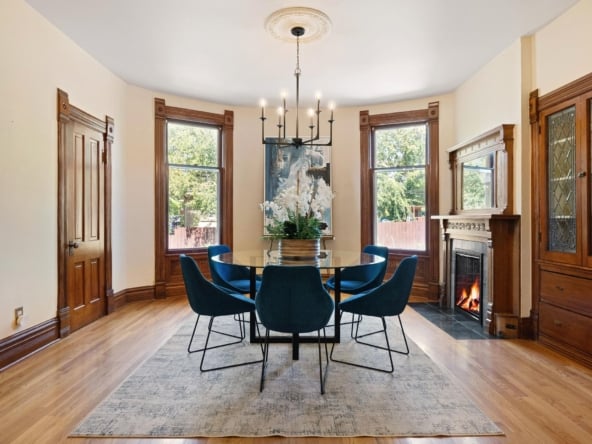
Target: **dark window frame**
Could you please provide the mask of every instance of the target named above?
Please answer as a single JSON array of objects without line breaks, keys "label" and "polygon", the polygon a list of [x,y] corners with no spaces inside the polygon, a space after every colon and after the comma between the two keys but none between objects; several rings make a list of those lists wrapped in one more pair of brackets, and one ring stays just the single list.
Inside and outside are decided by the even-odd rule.
[{"label": "dark window frame", "polygon": [[368,110],[360,111],[360,192],[361,199],[360,212],[360,234],[361,246],[374,243],[375,235],[374,181],[373,166],[373,149],[372,142],[374,129],[378,128],[408,124],[426,123],[428,133],[426,167],[426,251],[389,249],[389,269],[386,274],[392,273],[402,258],[411,254],[417,254],[419,260],[414,287],[414,296],[426,300],[439,300],[439,245],[440,237],[438,220],[432,220],[431,216],[439,214],[439,102],[431,102],[426,109],[379,114],[371,115]]},{"label": "dark window frame", "polygon": [[[219,114],[177,107],[167,106],[164,99],[155,98],[155,282],[155,294],[157,298],[184,293],[183,282],[178,257],[180,250],[167,250],[168,228],[168,176],[167,153],[167,121],[171,121],[218,126],[221,131],[221,137],[219,158],[220,174],[220,191],[221,201],[219,206],[220,242],[233,247],[233,143],[234,115],[233,111],[225,110],[223,114]],[[207,248],[197,248],[193,249],[185,249],[181,252],[192,255],[202,267],[203,272],[207,270]]]}]

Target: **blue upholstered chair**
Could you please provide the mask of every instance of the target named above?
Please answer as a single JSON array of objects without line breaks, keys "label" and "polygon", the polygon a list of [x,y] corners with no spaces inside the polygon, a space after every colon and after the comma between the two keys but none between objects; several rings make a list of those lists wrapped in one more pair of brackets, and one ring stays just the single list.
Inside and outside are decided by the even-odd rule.
[{"label": "blue upholstered chair", "polygon": [[[335,343],[331,350],[331,360],[364,368],[390,373],[394,371],[392,352],[408,355],[409,351],[408,345],[400,315],[404,310],[408,302],[414,280],[417,264],[417,255],[404,258],[399,264],[391,278],[378,287],[357,294],[340,303],[338,308],[342,313],[347,312],[354,314],[381,318],[383,329],[360,335],[359,331],[360,323],[357,324],[354,336],[355,342],[388,351],[390,363],[390,369],[384,369],[346,361],[334,358]],[[385,317],[397,316],[405,345],[405,351],[391,349],[388,336]],[[384,333],[386,347],[361,341],[361,338],[380,333]]]},{"label": "blue upholstered chair", "polygon": [[[245,294],[250,292],[250,271],[248,267],[237,265],[220,263],[212,260],[212,257],[221,254],[231,252],[231,248],[227,245],[221,244],[208,247],[208,259],[212,280],[217,285],[222,286],[235,292]],[[256,278],[256,289],[259,288],[261,281],[259,275]]]},{"label": "blue upholstered chair", "polygon": [[[366,245],[361,252],[380,256],[385,259],[383,262],[370,264],[366,264],[345,268],[341,272],[340,287],[341,293],[353,295],[377,287],[383,283],[388,263],[388,247],[375,245]],[[351,322],[342,322],[342,324],[351,324],[351,332],[352,338],[354,333],[354,326],[358,324],[361,320],[361,316],[358,316],[356,320],[353,314]],[[328,289],[335,290],[335,276],[331,276],[327,280],[325,284]]]},{"label": "blue upholstered chair", "polygon": [[[246,335],[244,324],[244,313],[250,313],[254,316],[255,306],[254,301],[238,293],[234,293],[222,287],[215,285],[204,277],[194,259],[185,255],[180,255],[180,260],[188,301],[192,309],[196,313],[197,317],[187,349],[188,353],[203,352],[199,368],[203,372],[259,363],[263,360],[254,360],[236,363],[210,368],[204,368],[204,362],[207,351],[240,343],[245,339]],[[238,324],[239,331],[238,335],[212,329],[216,316],[239,315],[241,320]],[[195,349],[191,348],[201,315],[210,317],[204,348]],[[230,342],[217,345],[208,346],[212,332],[218,334],[233,338]]]},{"label": "blue upholstered chair", "polygon": [[324,373],[322,366],[321,341],[320,330],[324,330],[322,335],[326,338],[325,328],[334,310],[334,303],[329,293],[324,287],[319,270],[313,266],[279,266],[269,265],[264,268],[261,287],[257,293],[255,301],[256,309],[260,321],[266,329],[264,341],[264,357],[261,374],[260,391],[264,389],[265,371],[269,355],[269,330],[285,333],[297,334],[317,331],[321,395],[324,391],[329,360],[327,343],[325,341],[325,355],[326,363]]},{"label": "blue upholstered chair", "polygon": [[[348,294],[356,294],[378,286],[382,284],[387,267],[388,257],[388,248],[383,246],[372,245],[368,245],[363,248],[362,252],[383,257],[385,261],[374,264],[368,264],[345,268],[341,272],[341,292]],[[331,276],[324,284],[331,290],[335,290],[335,277]]]}]

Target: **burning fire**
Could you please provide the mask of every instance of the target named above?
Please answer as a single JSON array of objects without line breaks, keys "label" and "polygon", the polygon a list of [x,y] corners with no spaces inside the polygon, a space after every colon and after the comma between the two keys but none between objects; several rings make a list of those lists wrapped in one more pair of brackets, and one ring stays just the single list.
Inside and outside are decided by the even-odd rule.
[{"label": "burning fire", "polygon": [[467,311],[479,313],[480,307],[480,285],[479,278],[476,278],[471,287],[468,294],[466,289],[462,289],[461,293],[457,300],[457,306]]}]

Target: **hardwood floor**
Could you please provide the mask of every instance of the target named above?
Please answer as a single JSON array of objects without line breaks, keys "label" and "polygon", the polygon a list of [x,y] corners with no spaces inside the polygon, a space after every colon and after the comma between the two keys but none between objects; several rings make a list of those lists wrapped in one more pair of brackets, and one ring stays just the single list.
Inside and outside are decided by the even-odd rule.
[{"label": "hardwood floor", "polygon": [[135,302],[56,343],[0,373],[0,443],[97,443],[106,444],[119,443],[184,444],[191,443],[228,444],[270,443],[280,441],[287,444],[328,442],[341,444],[444,443],[592,443],[592,371],[554,353],[532,341],[518,340],[455,340],[409,308],[404,312],[403,319],[407,333],[480,408],[507,434],[502,437],[411,438],[301,439],[276,438],[172,439],[84,439],[67,438],[70,431],[131,372],[173,334],[183,319],[193,316],[184,297],[146,302]]}]

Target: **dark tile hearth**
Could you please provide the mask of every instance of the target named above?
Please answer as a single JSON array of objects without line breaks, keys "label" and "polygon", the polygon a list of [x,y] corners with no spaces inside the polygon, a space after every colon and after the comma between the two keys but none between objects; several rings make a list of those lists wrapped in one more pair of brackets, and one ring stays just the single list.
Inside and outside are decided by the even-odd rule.
[{"label": "dark tile hearth", "polygon": [[409,306],[429,321],[444,331],[455,339],[494,339],[497,337],[485,333],[479,323],[468,315],[449,308],[440,307],[438,303],[409,303]]}]

